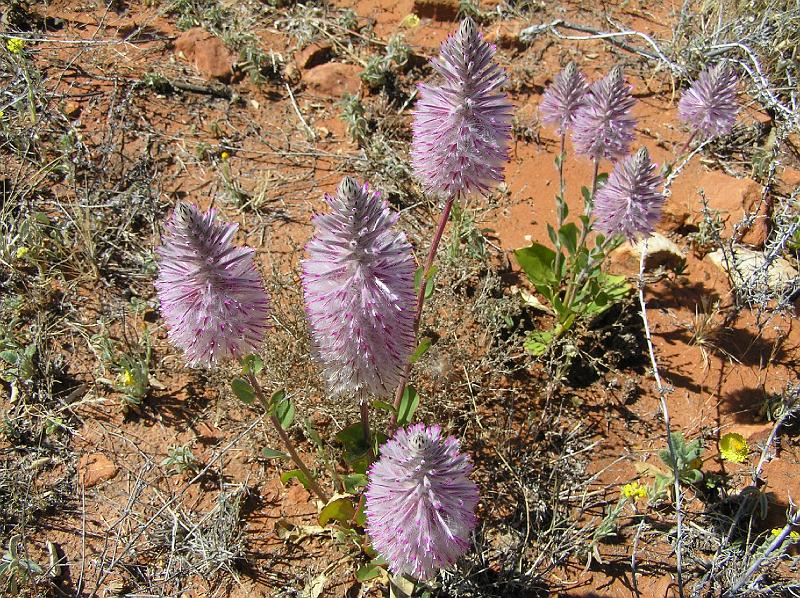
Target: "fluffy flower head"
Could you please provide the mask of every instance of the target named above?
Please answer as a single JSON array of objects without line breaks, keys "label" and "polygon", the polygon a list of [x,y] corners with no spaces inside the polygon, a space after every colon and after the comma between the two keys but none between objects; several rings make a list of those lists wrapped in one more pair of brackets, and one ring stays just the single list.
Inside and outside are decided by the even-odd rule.
[{"label": "fluffy flower head", "polygon": [[737,98],[737,86],[738,80],[734,71],[719,64],[705,69],[693,84],[682,96],[678,106],[678,113],[681,120],[687,123],[694,132],[706,138],[723,135],[729,132],[735,122],[739,109]]},{"label": "fluffy flower head", "polygon": [[595,228],[609,235],[622,234],[630,241],[643,236],[649,236],[659,219],[665,198],[659,189],[662,184],[662,177],[655,172],[655,166],[650,160],[647,150],[643,147],[635,154],[617,163],[606,184],[597,192],[594,206]]},{"label": "fluffy flower head", "polygon": [[443,79],[442,85],[419,85],[419,97],[414,112],[411,157],[415,174],[429,192],[438,192],[448,197],[477,192],[484,193],[503,179],[503,169],[508,157],[511,129],[512,107],[505,94],[498,90],[506,80],[505,74],[494,61],[495,48],[483,40],[471,18],[466,18],[456,33],[452,35],[442,44],[440,56],[432,61],[433,67]]},{"label": "fluffy flower head", "polygon": [[155,251],[159,257],[159,274],[155,284],[160,302],[162,314],[169,329],[169,339],[178,347],[183,349],[190,365],[211,365],[231,358],[238,359],[257,349],[262,344],[268,325],[268,298],[261,279],[254,265],[252,249],[232,246],[231,240],[239,225],[225,222],[216,222],[216,210],[200,213],[195,206],[181,203],[176,208],[162,235],[162,245]]},{"label": "fluffy flower head", "polygon": [[475,510],[478,500],[478,487],[467,477],[473,468],[468,457],[460,452],[459,440],[451,436],[443,439],[440,427],[416,424],[404,429],[399,429],[391,440],[382,446],[380,458],[371,467],[368,473],[369,483],[366,493],[367,530],[377,551],[387,560],[390,571],[423,580],[431,579],[438,570],[449,566],[468,550],[470,543],[469,537],[476,524]]},{"label": "fluffy flower head", "polygon": [[631,86],[625,83],[621,66],[616,66],[607,76],[593,84],[583,106],[578,109],[574,118],[572,139],[577,153],[596,159],[603,158],[616,159],[628,153],[630,144],[634,138],[635,119],[631,118],[630,111],[636,101],[631,95]]},{"label": "fluffy flower head", "polygon": [[574,120],[577,110],[584,105],[588,89],[585,78],[572,61],[556,77],[551,86],[546,90],[539,108],[542,121],[546,124],[556,127],[559,134],[570,128]]},{"label": "fluffy flower head", "polygon": [[366,185],[360,186],[354,178],[344,178],[335,196],[326,195],[325,199],[331,209],[330,213],[315,216],[316,233],[306,247],[309,258],[303,261],[303,282],[306,310],[318,358],[331,393],[385,396],[398,384],[406,361],[415,345],[413,325],[416,303],[414,288],[415,265],[410,246],[404,233],[391,230],[399,217]]}]

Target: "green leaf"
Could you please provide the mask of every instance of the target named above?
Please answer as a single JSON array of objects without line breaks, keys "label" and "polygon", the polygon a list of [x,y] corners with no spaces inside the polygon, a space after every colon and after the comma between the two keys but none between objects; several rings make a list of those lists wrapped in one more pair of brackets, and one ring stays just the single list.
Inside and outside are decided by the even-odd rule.
[{"label": "green leaf", "polygon": [[598,188],[606,183],[609,177],[609,174],[604,172],[600,172],[602,173],[599,173],[596,180],[597,180],[597,184]]},{"label": "green leaf", "polygon": [[261,454],[264,458],[271,459],[276,458],[287,459],[291,458],[287,454],[283,453],[283,452],[268,448],[264,447],[266,448],[262,448]]},{"label": "green leaf", "polygon": [[286,391],[283,389],[279,389],[272,394],[269,401],[270,409],[274,409],[277,404],[283,401],[286,395]]},{"label": "green leaf", "polygon": [[[424,297],[428,299],[432,296],[434,288],[434,276],[437,270],[437,266],[432,266],[428,272]],[[415,291],[419,293],[419,290],[423,274],[423,267],[421,266],[415,271]]]},{"label": "green leaf", "polygon": [[386,411],[390,413],[395,413],[395,409],[394,409],[393,405],[387,402],[379,400],[375,400],[373,403],[373,407],[380,410]]},{"label": "green leaf", "polygon": [[367,448],[363,434],[363,427],[359,421],[344,428],[335,435],[335,437],[343,446],[347,451],[355,453],[363,452]]},{"label": "green leaf", "polygon": [[555,252],[541,244],[533,243],[531,246],[515,250],[515,255],[520,265],[530,280],[537,288],[541,292],[543,291],[538,287],[554,287],[559,283],[553,270],[555,258]]},{"label": "green leaf", "polygon": [[357,580],[362,583],[380,576],[383,572],[383,568],[379,566],[372,563],[369,563],[358,568],[355,575]]},{"label": "green leaf", "polygon": [[306,475],[299,469],[293,469],[295,470],[286,471],[280,475],[280,479],[281,483],[285,485],[293,479],[297,479],[306,489],[310,489],[310,482]]},{"label": "green leaf", "polygon": [[255,393],[249,382],[241,378],[234,378],[231,382],[231,387],[236,397],[244,403],[248,405],[253,403],[256,397]]},{"label": "green leaf", "polygon": [[421,338],[417,347],[413,353],[409,358],[411,363],[416,363],[429,349],[432,343],[432,339],[426,336]]},{"label": "green leaf", "polygon": [[321,511],[318,518],[320,526],[325,526],[329,521],[334,520],[344,524],[350,523],[355,514],[355,508],[351,500],[343,497],[335,499],[329,502]]},{"label": "green leaf", "polygon": [[306,432],[309,438],[318,448],[322,449],[324,445],[322,439],[310,420],[307,417],[304,421]]},{"label": "green leaf", "polygon": [[[359,508],[354,518],[354,523],[358,526],[362,528],[366,526],[366,501],[360,501]],[[368,549],[364,551],[370,554]],[[371,549],[371,545],[366,548]]]},{"label": "green leaf", "polygon": [[286,398],[285,393],[284,393],[280,400],[273,404],[273,412],[275,416],[284,430],[288,429],[293,424],[295,413],[295,408],[290,399]]},{"label": "green leaf", "polygon": [[342,479],[346,493],[355,494],[357,490],[366,486],[368,482],[366,474],[346,474]]},{"label": "green leaf", "polygon": [[553,244],[554,246],[558,246],[558,241],[555,230],[552,225],[548,224],[547,223],[547,228],[548,236]]},{"label": "green leaf", "polygon": [[592,201],[592,198],[590,190],[587,187],[583,186],[581,188],[581,193],[583,197],[586,206],[587,205],[591,205]]},{"label": "green leaf", "polygon": [[18,355],[16,351],[10,350],[6,350],[4,351],[0,351],[0,358],[7,362],[7,363],[11,365],[15,365],[18,359]]},{"label": "green leaf", "polygon": [[417,408],[418,407],[420,398],[416,390],[413,386],[409,385],[405,389],[398,410],[397,425],[400,427],[404,426],[410,423]]},{"label": "green leaf", "polygon": [[577,250],[577,241],[579,234],[579,228],[573,223],[567,223],[559,229],[558,235],[562,245],[567,248],[570,254],[575,254]]},{"label": "green leaf", "polygon": [[257,354],[252,354],[242,358],[242,365],[243,375],[247,376],[248,374],[257,375],[262,371],[264,366],[263,361]]},{"label": "green leaf", "polygon": [[547,350],[554,337],[554,331],[537,331],[529,333],[523,344],[525,350],[529,353],[535,356],[542,356]]}]

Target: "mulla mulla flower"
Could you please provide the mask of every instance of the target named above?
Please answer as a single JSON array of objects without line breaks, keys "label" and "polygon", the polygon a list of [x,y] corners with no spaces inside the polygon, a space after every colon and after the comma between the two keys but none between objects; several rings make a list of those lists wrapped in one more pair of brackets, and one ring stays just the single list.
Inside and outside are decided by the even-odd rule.
[{"label": "mulla mulla flower", "polygon": [[367,529],[375,549],[387,561],[389,569],[393,574],[410,576],[419,580],[430,580],[439,569],[448,567],[467,551],[470,545],[470,535],[477,522],[475,511],[478,500],[478,487],[468,477],[472,467],[468,456],[460,452],[459,440],[451,436],[443,438],[440,427],[416,424],[404,429],[398,429],[393,438],[381,447],[379,460],[373,463],[368,472],[369,483],[366,492]]},{"label": "mulla mulla flower", "polygon": [[415,264],[410,246],[404,233],[391,230],[399,216],[366,185],[360,186],[355,179],[347,177],[341,183],[335,196],[326,195],[325,200],[331,209],[329,213],[315,216],[316,233],[306,247],[309,258],[303,261],[303,281],[306,309],[317,356],[331,392],[338,395],[349,393],[363,399],[366,393],[384,397],[398,384],[406,361],[414,346],[414,316],[416,304],[414,286]]},{"label": "mulla mulla flower", "polygon": [[692,130],[693,134],[708,138],[726,134],[730,131],[734,124],[739,110],[739,105],[737,99],[737,76],[733,70],[721,64],[703,70],[697,80],[682,96],[678,106],[678,112],[680,119],[687,123]]},{"label": "mulla mulla flower", "polygon": [[574,118],[572,137],[576,153],[588,156],[596,160],[603,158],[615,160],[628,153],[630,144],[634,138],[635,121],[629,113],[635,102],[631,94],[631,86],[625,83],[621,66],[616,66],[607,76],[592,85],[583,105],[577,111]]},{"label": "mulla mulla flower", "polygon": [[629,240],[648,236],[653,230],[660,217],[665,198],[659,189],[663,181],[661,176],[655,172],[656,166],[650,160],[647,150],[643,147],[635,154],[617,163],[606,184],[597,192],[594,205],[595,228],[609,235],[621,234]]},{"label": "mulla mulla flower", "polygon": [[261,346],[268,327],[269,300],[261,278],[255,267],[252,249],[235,247],[230,242],[239,225],[216,220],[216,210],[201,213],[194,205],[180,203],[165,228],[161,246],[155,251],[159,257],[159,274],[155,284],[170,340],[184,351],[190,365],[212,365],[228,359],[239,359]]},{"label": "mulla mulla flower", "polygon": [[498,90],[506,80],[504,72],[494,61],[495,48],[483,40],[471,18],[465,18],[456,34],[451,35],[442,45],[440,57],[432,60],[432,66],[443,79],[442,85],[421,84],[413,118],[413,137],[411,157],[415,174],[429,192],[439,192],[447,198],[477,192],[484,193],[503,179],[504,166],[508,159],[511,130],[512,106],[505,94]]},{"label": "mulla mulla flower", "polygon": [[542,122],[555,127],[560,135],[572,126],[577,110],[584,105],[588,89],[584,75],[579,71],[574,63],[570,62],[555,78],[552,85],[546,90],[539,108]]}]

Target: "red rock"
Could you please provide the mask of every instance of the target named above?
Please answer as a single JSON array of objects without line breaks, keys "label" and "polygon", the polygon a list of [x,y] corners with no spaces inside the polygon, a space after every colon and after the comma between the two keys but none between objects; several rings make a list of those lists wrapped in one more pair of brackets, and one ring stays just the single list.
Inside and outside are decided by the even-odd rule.
[{"label": "red rock", "polygon": [[80,484],[86,488],[89,488],[105,481],[112,479],[118,473],[118,468],[108,457],[101,453],[92,453],[94,454],[84,455],[80,460],[78,468]]},{"label": "red rock", "polygon": [[303,73],[302,80],[311,92],[337,98],[341,97],[346,93],[354,94],[359,90],[361,83],[360,76],[361,68],[354,65],[331,62],[314,67]]},{"label": "red rock", "polygon": [[[697,182],[696,189],[702,189],[708,202],[709,209],[713,212],[717,212],[724,226],[722,237],[730,237],[734,231],[734,227],[740,223],[745,216],[759,210],[760,219],[764,224],[765,208],[762,201],[762,186],[750,179],[738,179],[718,171],[705,172]],[[689,220],[691,224],[697,226],[704,220],[698,196],[698,201],[692,205],[692,214]],[[753,244],[764,243],[765,229],[761,231],[754,230],[746,242]],[[738,227],[737,231],[740,240],[744,240],[744,236],[750,233],[750,228],[744,228]]]},{"label": "red rock", "polygon": [[174,48],[177,55],[192,62],[199,73],[207,79],[215,79],[226,82],[231,79],[233,72],[232,68],[234,60],[234,56],[227,48],[222,40],[201,28],[192,28],[181,34],[175,42]]},{"label": "red rock", "polygon": [[332,45],[329,43],[313,43],[295,55],[295,61],[298,66],[303,69],[309,69],[329,62],[332,56]]}]

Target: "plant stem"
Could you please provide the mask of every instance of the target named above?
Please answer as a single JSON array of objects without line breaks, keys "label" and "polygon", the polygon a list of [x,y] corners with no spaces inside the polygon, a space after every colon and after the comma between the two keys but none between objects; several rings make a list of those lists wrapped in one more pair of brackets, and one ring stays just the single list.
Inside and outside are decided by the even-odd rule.
[{"label": "plant stem", "polygon": [[259,401],[266,410],[273,425],[289,453],[291,458],[295,464],[305,476],[312,490],[322,502],[327,503],[329,499],[327,495],[318,484],[310,471],[303,462],[296,451],[293,443],[275,415],[272,413],[269,401],[264,394],[261,387],[252,373],[248,373],[247,376],[248,381],[254,390]]},{"label": "plant stem", "polygon": [[676,519],[676,545],[675,549],[676,555],[678,592],[680,597],[683,598],[684,592],[682,570],[682,544],[683,516],[681,506],[681,491],[677,456],[672,439],[670,421],[667,403],[665,398],[666,392],[659,373],[646,312],[646,304],[644,294],[644,273],[645,259],[647,252],[648,243],[646,239],[641,252],[640,260],[639,277],[638,283],[640,307],[651,364],[659,395],[662,414],[665,425],[668,449],[672,460],[674,483]]},{"label": "plant stem", "polygon": [[366,446],[371,446],[370,436],[369,413],[369,404],[363,397],[360,402],[360,411],[363,435],[364,435],[364,441]]},{"label": "plant stem", "polygon": [[554,271],[557,277],[561,271],[561,265],[563,257],[561,251],[561,243],[559,233],[564,223],[563,212],[563,207],[565,191],[565,183],[563,171],[563,162],[565,158],[565,142],[566,134],[565,131],[561,133],[560,147],[560,151],[558,163],[559,185],[559,199],[557,202],[557,223],[555,243],[555,252]]},{"label": "plant stem", "polygon": [[[567,287],[564,304],[567,308],[571,306],[575,294],[578,290],[578,285],[579,279],[582,279],[591,265],[587,262],[586,270],[579,273],[574,273]],[[590,216],[597,188],[597,184],[599,168],[599,158],[595,158],[594,163],[592,186],[590,200],[584,207],[584,216],[588,217]],[[580,252],[583,247],[584,249],[590,227],[588,223],[582,223],[581,234],[577,245],[576,254]]]},{"label": "plant stem", "polygon": [[[446,200],[424,264],[417,297],[417,307],[414,322],[414,338],[416,343],[424,303],[428,277],[447,223],[456,196],[451,195]],[[394,428],[397,421],[397,415],[412,365],[410,361],[406,362],[403,375],[395,393],[394,408],[389,429],[390,433]]]}]

